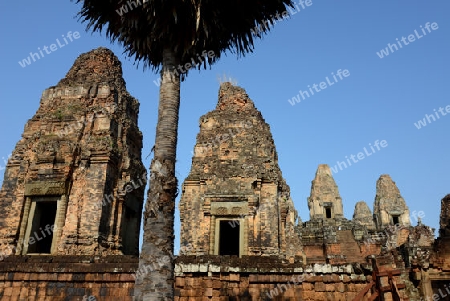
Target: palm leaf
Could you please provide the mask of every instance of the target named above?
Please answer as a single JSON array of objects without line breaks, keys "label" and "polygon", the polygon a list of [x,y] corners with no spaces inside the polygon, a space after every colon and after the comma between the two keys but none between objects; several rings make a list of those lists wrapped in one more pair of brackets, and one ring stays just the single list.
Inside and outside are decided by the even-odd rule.
[{"label": "palm leaf", "polygon": [[[222,53],[228,51],[241,56],[253,51],[255,37],[261,38],[261,34],[255,35],[253,29],[264,21],[271,20],[275,14],[286,11],[286,6],[293,6],[291,0],[233,0],[229,1],[207,0],[183,0],[169,1],[165,0],[141,1],[120,1],[76,0],[84,3],[78,15],[80,20],[87,23],[87,29],[100,32],[105,31],[107,36],[112,40],[123,44],[125,53],[137,61],[142,61],[145,67],[150,67],[154,70],[160,70],[162,61],[162,55],[164,47],[171,47],[179,58],[181,65],[188,63],[203,52],[213,50],[215,54],[212,58],[206,57],[203,64],[198,64],[197,68],[205,68],[219,60]],[[261,27],[261,33],[265,34],[269,31],[270,27]],[[118,12],[124,7],[129,10],[121,16]],[[137,8],[132,4],[132,10],[127,3],[136,3]]]}]

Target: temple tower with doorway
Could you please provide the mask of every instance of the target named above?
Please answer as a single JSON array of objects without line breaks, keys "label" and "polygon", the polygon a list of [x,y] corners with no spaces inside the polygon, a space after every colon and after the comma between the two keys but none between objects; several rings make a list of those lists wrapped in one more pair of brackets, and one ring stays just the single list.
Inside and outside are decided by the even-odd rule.
[{"label": "temple tower with doorway", "polygon": [[343,210],[342,199],[339,193],[338,188],[334,180],[329,166],[325,164],[320,164],[316,172],[314,180],[312,182],[310,196],[308,199],[308,205],[310,213],[310,220],[323,219],[325,220],[330,219],[343,219]]},{"label": "temple tower with doorway", "polygon": [[409,211],[405,201],[401,195],[399,189],[389,175],[385,174],[379,177],[376,184],[376,194],[374,204],[374,221],[378,230],[383,230],[388,226],[397,224],[405,226],[411,226]]},{"label": "temple tower with doorway", "polygon": [[293,232],[297,214],[290,196],[289,188],[282,176],[273,139],[269,127],[244,90],[229,83],[223,83],[220,88],[218,104],[214,110],[201,117],[200,128],[195,147],[191,170],[183,185],[183,191],[180,203],[181,233],[181,246],[191,244],[187,255],[294,255],[300,252],[297,244],[289,241],[296,238]]},{"label": "temple tower with doorway", "polygon": [[138,255],[140,225],[143,203],[143,196],[146,183],[146,172],[141,160],[142,135],[137,125],[139,102],[127,92],[122,75],[121,63],[111,51],[105,48],[99,48],[79,56],[65,77],[57,85],[44,90],[37,113],[27,122],[21,139],[17,144],[7,165],[0,194],[0,227],[0,245],[18,255]]}]

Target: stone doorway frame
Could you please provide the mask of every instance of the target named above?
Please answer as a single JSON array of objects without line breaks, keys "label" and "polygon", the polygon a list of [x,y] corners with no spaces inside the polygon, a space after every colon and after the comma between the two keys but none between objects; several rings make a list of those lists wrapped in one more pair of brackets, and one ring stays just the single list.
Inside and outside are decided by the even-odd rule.
[{"label": "stone doorway frame", "polygon": [[[36,230],[32,233],[34,226],[36,215],[36,208],[39,203],[49,202],[47,203],[56,203],[56,209],[55,216],[53,221],[53,225],[55,225],[56,218],[57,214],[58,202],[61,198],[57,196],[45,196],[43,197],[31,197],[31,204],[27,218],[27,222],[23,246],[23,255],[28,254],[41,254],[39,255],[47,254],[51,255],[51,252],[54,248],[55,236],[52,230],[52,244],[49,253],[41,253],[33,252],[29,253],[28,250],[31,244],[32,243],[28,243],[31,235],[32,237],[34,233],[37,232]],[[32,244],[39,244],[36,242]],[[36,234],[39,236],[39,233]]]},{"label": "stone doorway frame", "polygon": [[28,251],[28,243],[32,226],[33,217],[34,217],[37,199],[41,199],[47,197],[57,198],[57,206],[53,232],[53,238],[50,253],[40,254],[41,255],[53,255],[57,253],[57,247],[60,242],[60,239],[65,221],[66,212],[68,203],[68,193],[67,195],[68,187],[67,182],[46,182],[42,181],[40,182],[36,182],[25,184],[25,198],[22,217],[16,251],[16,255],[26,255]]},{"label": "stone doorway frame", "polygon": [[223,221],[238,221],[239,223],[239,257],[241,257],[246,254],[247,246],[247,241],[245,241],[245,233],[244,229],[247,229],[247,224],[246,219],[241,217],[222,216],[220,217],[215,217],[214,220],[214,235],[211,239],[214,243],[214,255],[219,255],[219,251],[220,229],[220,222]]},{"label": "stone doorway frame", "polygon": [[239,221],[240,227],[240,236],[239,257],[248,254],[248,246],[249,226],[248,217],[250,216],[249,205],[251,196],[245,195],[204,195],[205,200],[203,206],[205,216],[209,216],[209,250],[208,254],[214,255],[218,255],[219,251],[218,247],[220,234],[220,221],[227,220],[235,220]]}]

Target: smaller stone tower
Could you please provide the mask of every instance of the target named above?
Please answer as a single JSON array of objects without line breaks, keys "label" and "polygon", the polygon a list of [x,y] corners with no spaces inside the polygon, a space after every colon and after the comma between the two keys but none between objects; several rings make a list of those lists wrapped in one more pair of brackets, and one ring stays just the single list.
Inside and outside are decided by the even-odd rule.
[{"label": "smaller stone tower", "polygon": [[434,246],[435,254],[433,255],[435,264],[445,271],[450,271],[450,194],[447,194],[441,201],[440,226],[439,233],[439,237],[435,240]]},{"label": "smaller stone tower", "polygon": [[372,212],[366,202],[362,201],[360,201],[355,204],[355,208],[353,216],[353,221],[361,225],[366,227],[367,229],[371,231],[375,231],[377,229],[373,220],[373,216]]},{"label": "smaller stone tower", "polygon": [[450,194],[447,194],[441,201],[440,225],[439,234],[440,237],[450,237]]},{"label": "smaller stone tower", "polygon": [[320,164],[316,172],[314,180],[312,182],[310,197],[308,197],[308,205],[310,212],[310,220],[321,219],[343,219],[343,209],[342,200],[339,193],[338,188],[332,176],[329,166],[325,164]]},{"label": "smaller stone tower", "polygon": [[385,174],[386,175],[381,175],[376,184],[376,193],[374,205],[374,213],[375,223],[378,230],[383,230],[388,226],[397,224],[405,226],[411,226],[409,211],[405,201],[401,195],[399,189],[389,175]]}]

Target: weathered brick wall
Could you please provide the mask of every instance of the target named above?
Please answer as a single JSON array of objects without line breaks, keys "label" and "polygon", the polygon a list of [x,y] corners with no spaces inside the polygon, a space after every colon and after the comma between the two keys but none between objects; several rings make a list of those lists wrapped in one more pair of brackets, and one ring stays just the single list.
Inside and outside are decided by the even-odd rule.
[{"label": "weathered brick wall", "polygon": [[71,301],[87,300],[108,301],[112,300],[129,301],[133,300],[134,280],[134,273],[138,266],[138,258],[133,256],[106,256],[102,257],[82,256],[10,256],[0,263],[0,301],[58,301],[62,300]]},{"label": "weathered brick wall", "polygon": [[[198,301],[202,300],[223,301],[262,301],[271,300],[286,301],[309,300],[340,300],[344,301],[351,300],[372,281],[371,270],[355,269],[351,264],[343,265],[316,264],[302,267],[300,263],[289,263],[274,257],[260,257],[252,256],[240,258],[200,256],[202,257],[182,256],[177,259],[175,290],[176,296],[174,301]],[[397,282],[402,282],[398,277]]]}]

